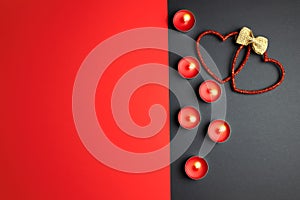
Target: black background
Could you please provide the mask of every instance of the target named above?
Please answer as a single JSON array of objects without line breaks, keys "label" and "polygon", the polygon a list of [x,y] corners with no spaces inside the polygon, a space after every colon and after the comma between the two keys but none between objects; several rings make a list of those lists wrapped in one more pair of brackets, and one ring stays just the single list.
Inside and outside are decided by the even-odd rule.
[{"label": "black background", "polygon": [[[273,91],[258,95],[244,95],[233,92],[229,83],[225,84],[227,100],[227,113],[226,120],[231,124],[232,134],[228,142],[218,145],[206,156],[210,169],[206,177],[198,181],[191,180],[184,174],[184,163],[189,157],[198,153],[200,147],[208,125],[210,121],[210,104],[203,103],[199,98],[199,103],[202,119],[197,136],[193,144],[183,156],[171,165],[172,200],[194,199],[217,200],[250,199],[263,200],[267,199],[278,200],[283,199],[300,200],[300,108],[299,104],[300,96],[300,62],[299,39],[300,35],[299,24],[300,1],[296,0],[285,1],[281,0],[253,0],[249,1],[233,0],[168,0],[169,28],[173,29],[172,18],[175,12],[181,9],[187,9],[193,12],[197,20],[196,25],[189,33],[181,33],[188,35],[194,39],[202,32],[208,30],[215,30],[223,34],[239,30],[244,26],[251,28],[256,36],[263,35],[269,39],[268,57],[279,60],[285,67],[286,73],[286,78],[283,84]],[[275,82],[278,78],[278,70],[271,64],[264,64],[260,56],[252,54],[246,66],[236,79],[238,87],[246,89],[261,89]],[[224,78],[229,72],[229,66],[236,46],[232,40],[222,43],[213,37],[207,37],[202,44],[212,57],[216,63]],[[175,98],[171,95],[170,109],[171,115],[171,139],[179,127],[175,117],[180,108]],[[186,48],[186,55],[196,56],[195,46],[182,46],[169,34],[169,48]],[[169,60],[169,65],[177,70],[177,63],[180,57],[170,53]],[[202,80],[200,76],[190,81],[196,92]],[[170,84],[180,77],[170,76]],[[175,147],[171,146],[171,154]]]}]

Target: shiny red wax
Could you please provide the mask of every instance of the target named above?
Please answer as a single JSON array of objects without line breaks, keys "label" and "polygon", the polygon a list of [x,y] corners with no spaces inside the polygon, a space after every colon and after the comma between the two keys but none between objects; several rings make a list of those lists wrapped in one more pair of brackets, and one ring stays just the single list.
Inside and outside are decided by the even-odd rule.
[{"label": "shiny red wax", "polygon": [[199,125],[201,119],[199,111],[197,110],[193,107],[183,107],[178,114],[178,121],[181,127],[185,128],[186,129],[192,129]]},{"label": "shiny red wax", "polygon": [[185,172],[189,178],[193,179],[194,180],[198,180],[204,178],[207,173],[209,168],[207,163],[205,159],[202,158],[197,156],[193,156],[186,161],[185,166]]},{"label": "shiny red wax", "polygon": [[173,24],[175,28],[179,31],[184,32],[186,32],[190,30],[194,27],[195,23],[196,22],[195,17],[191,11],[187,10],[180,10],[176,12],[173,18]]},{"label": "shiny red wax", "polygon": [[212,103],[217,101],[221,96],[222,91],[220,85],[216,82],[212,80],[207,80],[202,83],[199,88],[199,94],[202,100],[208,103]]},{"label": "shiny red wax", "polygon": [[226,121],[222,120],[215,120],[211,122],[208,128],[208,135],[212,141],[219,143],[221,143],[227,141],[230,136],[231,130],[230,126]]},{"label": "shiny red wax", "polygon": [[199,61],[196,58],[189,56],[181,59],[178,64],[178,71],[180,75],[184,78],[190,79],[196,77],[200,71],[200,65]]}]

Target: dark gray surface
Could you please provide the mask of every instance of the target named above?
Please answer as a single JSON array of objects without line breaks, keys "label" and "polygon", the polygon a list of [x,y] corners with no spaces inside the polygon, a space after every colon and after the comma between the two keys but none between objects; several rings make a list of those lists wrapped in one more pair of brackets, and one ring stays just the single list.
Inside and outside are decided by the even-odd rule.
[{"label": "dark gray surface", "polygon": [[[202,116],[202,120],[198,134],[193,144],[181,158],[171,165],[172,200],[196,199],[215,200],[251,199],[262,200],[270,199],[275,200],[287,199],[292,200],[300,200],[300,108],[299,104],[300,96],[300,61],[299,40],[300,32],[299,25],[300,1],[296,0],[283,1],[275,0],[257,0],[247,1],[233,0],[229,1],[219,0],[169,0],[169,27],[173,29],[172,22],[172,17],[176,11],[185,8],[190,10],[196,15],[197,23],[193,30],[186,34],[195,39],[199,33],[210,29],[215,30],[223,34],[238,30],[244,26],[250,27],[256,36],[263,35],[269,37],[269,47],[268,52],[269,56],[282,62],[286,70],[286,81],[275,90],[268,93],[257,95],[244,95],[233,92],[228,83],[226,84],[227,106],[227,120],[232,128],[232,134],[230,140],[223,144],[218,144],[206,158],[210,167],[209,173],[203,180],[193,181],[187,178],[184,172],[184,164],[187,159],[198,152],[210,120],[210,105],[203,103],[199,98],[199,104]],[[272,83],[278,78],[278,72],[272,64],[263,64],[260,56],[252,54],[245,68],[237,78],[238,87],[250,89],[259,89]],[[223,75],[228,73],[232,53],[236,47],[232,41],[222,44],[211,37],[204,39],[203,44],[215,61]],[[171,134],[175,133],[178,127],[176,117],[179,107],[175,98],[171,95]],[[175,68],[180,57],[170,54],[170,66]],[[181,47],[186,49],[186,55],[195,55],[195,47],[186,45]],[[196,91],[202,80],[199,76],[190,82]],[[171,49],[180,45],[169,35],[169,45]],[[170,85],[179,77],[170,77]],[[171,153],[177,147],[171,146]]]}]

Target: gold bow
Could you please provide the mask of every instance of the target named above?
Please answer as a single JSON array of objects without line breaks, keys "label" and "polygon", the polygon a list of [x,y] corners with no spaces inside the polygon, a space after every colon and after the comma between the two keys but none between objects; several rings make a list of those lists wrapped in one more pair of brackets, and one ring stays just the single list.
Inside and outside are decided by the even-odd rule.
[{"label": "gold bow", "polygon": [[244,27],[243,27],[240,32],[235,42],[241,45],[248,46],[250,43],[254,52],[260,55],[262,55],[266,52],[268,45],[268,39],[262,36],[254,37],[253,33],[250,28]]}]

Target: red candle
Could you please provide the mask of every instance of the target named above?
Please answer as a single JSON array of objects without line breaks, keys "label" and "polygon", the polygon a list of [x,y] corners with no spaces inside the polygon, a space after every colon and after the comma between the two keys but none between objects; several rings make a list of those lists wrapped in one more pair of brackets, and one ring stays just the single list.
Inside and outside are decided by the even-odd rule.
[{"label": "red candle", "polygon": [[200,121],[200,113],[195,108],[191,107],[183,107],[178,114],[178,119],[180,126],[186,129],[192,129],[199,125]]},{"label": "red candle", "polygon": [[180,75],[184,78],[190,79],[196,77],[200,71],[200,64],[196,58],[189,56],[181,59],[178,64],[178,71]]},{"label": "red candle", "polygon": [[211,140],[215,142],[220,143],[227,141],[230,136],[231,130],[230,126],[226,121],[222,120],[215,120],[211,122],[208,128],[208,134]]},{"label": "red candle", "polygon": [[207,173],[209,168],[207,163],[204,159],[197,156],[193,156],[186,161],[185,166],[185,172],[189,178],[193,179],[194,180],[198,180],[204,178]]},{"label": "red candle", "polygon": [[182,32],[186,32],[190,30],[194,27],[196,21],[194,16],[192,12],[188,10],[180,10],[176,12],[173,18],[173,22],[174,26],[177,30]]},{"label": "red candle", "polygon": [[202,100],[208,103],[216,102],[221,96],[221,89],[220,85],[216,82],[212,80],[207,80],[202,83],[199,88],[199,94]]}]

